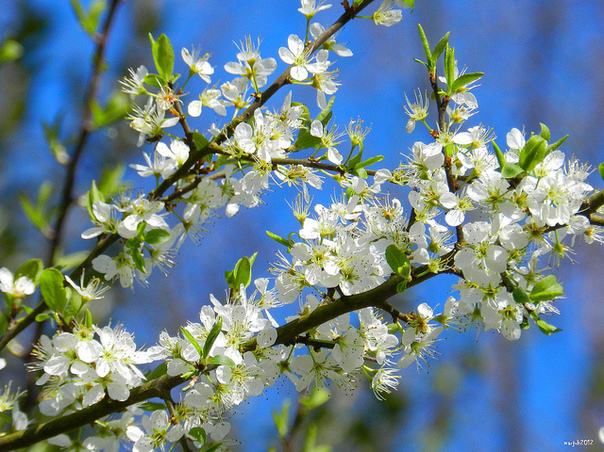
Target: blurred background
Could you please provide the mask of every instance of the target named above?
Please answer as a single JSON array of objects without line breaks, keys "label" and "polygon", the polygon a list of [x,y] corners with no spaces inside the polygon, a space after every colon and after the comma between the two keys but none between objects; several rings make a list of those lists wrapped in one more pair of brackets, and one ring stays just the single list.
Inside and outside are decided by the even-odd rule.
[{"label": "blurred background", "polygon": [[[594,447],[580,446],[580,450],[603,450],[597,433],[604,424],[604,254],[600,246],[582,247],[554,273],[564,284],[568,296],[556,304],[563,314],[549,320],[564,331],[547,337],[533,326],[517,342],[509,342],[497,334],[449,331],[438,345],[439,358],[421,371],[412,366],[404,371],[399,391],[382,402],[376,401],[364,380],[354,392],[330,387],[331,399],[308,415],[299,432],[299,450],[305,437],[333,451],[566,451],[573,440],[592,439]],[[341,84],[333,110],[341,129],[358,116],[373,128],[365,144],[365,155],[384,154],[386,165],[394,168],[416,140],[430,140],[422,130],[410,135],[405,132],[404,95],[430,87],[423,67],[412,60],[424,57],[416,26],[421,23],[433,46],[448,30],[459,66],[486,73],[475,92],[481,110],[467,124],[493,127],[501,147],[511,127],[539,132],[539,121],[549,126],[554,139],[570,134],[562,150],[596,166],[604,160],[604,4],[600,1],[527,0],[520,2],[488,2],[477,0],[417,0],[415,11],[404,10],[402,22],[390,28],[378,27],[368,20],[355,19],[336,38],[354,52],[354,58],[335,58]],[[9,47],[15,58],[0,58],[0,75],[0,264],[14,271],[25,260],[40,256],[50,244],[23,214],[17,198],[25,195],[35,203],[41,183],[47,180],[49,197],[57,201],[65,168],[58,164],[50,148],[71,152],[80,126],[84,90],[91,73],[92,41],[80,26],[68,0],[4,0],[0,6],[0,42],[15,41]],[[127,330],[135,333],[139,344],[154,345],[161,329],[173,334],[188,320],[197,321],[200,307],[209,301],[210,292],[224,300],[224,270],[231,270],[240,257],[258,252],[253,277],[267,276],[277,248],[265,230],[285,236],[298,225],[286,202],[294,193],[277,189],[267,195],[261,208],[243,210],[232,219],[217,218],[199,242],[183,246],[169,279],[156,272],[150,277],[150,288],[114,289],[96,306],[96,320],[102,324],[123,322]],[[216,70],[211,82],[219,84],[233,78],[223,70],[224,63],[235,61],[236,45],[246,35],[262,38],[262,57],[275,57],[279,64],[273,78],[286,67],[276,54],[291,32],[303,36],[305,23],[297,0],[203,1],[128,0],[120,4],[110,33],[98,102],[106,103],[129,67],[153,66],[147,33],[168,35],[178,55],[181,47],[202,46]],[[84,151],[76,181],[77,194],[86,193],[92,180],[120,164],[142,163],[141,149],[136,147],[137,134],[122,120],[93,133]],[[243,405],[232,419],[237,451],[258,451],[278,443],[271,413],[290,401],[292,418],[298,402],[295,389],[286,381]],[[443,306],[455,279],[443,277],[411,291],[395,303],[405,311],[423,302]],[[71,210],[63,254],[87,251],[93,246],[78,237],[90,224],[85,209]],[[124,179],[133,191],[147,191],[152,187],[124,165]],[[10,362],[1,379],[22,378],[22,360],[2,355]],[[342,13],[342,6],[334,0],[333,7],[314,18],[327,27]],[[292,86],[294,100],[305,101],[317,112],[312,89]],[[207,111],[191,125],[203,132],[216,118]],[[321,193],[314,193],[315,201],[327,203],[336,191],[328,184]],[[286,93],[285,89],[268,104],[277,108]],[[177,56],[176,69],[185,75],[188,69]],[[599,189],[604,185],[595,173],[589,181]],[[186,88],[192,92],[205,86],[197,81]],[[284,310],[277,318],[280,322],[293,311]],[[19,337],[26,346],[29,332]]]}]

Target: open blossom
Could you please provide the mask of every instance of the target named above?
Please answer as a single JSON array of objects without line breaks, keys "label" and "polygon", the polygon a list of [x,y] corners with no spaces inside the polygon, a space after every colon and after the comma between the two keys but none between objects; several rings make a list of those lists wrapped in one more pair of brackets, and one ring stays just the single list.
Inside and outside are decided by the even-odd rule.
[{"label": "open blossom", "polygon": [[0,291],[13,296],[17,298],[21,298],[27,295],[31,295],[35,290],[35,285],[29,277],[25,276],[21,276],[15,280],[13,274],[7,268],[3,267],[0,270]]},{"label": "open blossom", "polygon": [[146,89],[144,88],[143,84],[145,77],[149,74],[147,69],[144,65],[140,65],[136,72],[131,68],[128,69],[129,75],[120,82],[122,86],[122,92],[130,95],[131,97],[146,93]]},{"label": "open blossom", "polygon": [[316,0],[301,0],[301,7],[297,9],[301,13],[306,16],[307,20],[310,20],[317,12],[331,8],[332,4],[324,4],[324,0],[320,0],[318,4],[317,4]]},{"label": "open blossom", "polygon": [[394,8],[394,4],[392,0],[383,0],[382,3],[378,9],[373,15],[372,17],[374,21],[377,25],[381,25],[389,27],[401,21],[402,19],[402,11]]},{"label": "open blossom", "polygon": [[305,68],[305,66],[308,62],[308,56],[304,50],[304,43],[297,35],[290,35],[288,39],[288,48],[282,47],[279,50],[279,55],[284,62],[288,64],[296,64],[291,70],[291,75],[294,80],[305,80],[308,76],[308,72]]},{"label": "open blossom", "polygon": [[237,54],[238,62],[233,62],[227,63],[224,67],[226,72],[244,77],[251,81],[255,89],[259,88],[267,84],[268,78],[275,70],[277,66],[277,61],[273,58],[262,59],[259,52],[260,40],[255,45],[252,41],[250,36],[246,36],[244,43],[242,41],[238,47],[240,51]]},{"label": "open blossom", "polygon": [[201,79],[208,83],[212,82],[209,76],[214,73],[214,68],[208,63],[209,54],[206,54],[200,57],[200,49],[193,49],[192,53],[187,49],[183,47],[181,50],[181,56],[184,62],[189,66],[191,74],[195,74],[199,75]]}]

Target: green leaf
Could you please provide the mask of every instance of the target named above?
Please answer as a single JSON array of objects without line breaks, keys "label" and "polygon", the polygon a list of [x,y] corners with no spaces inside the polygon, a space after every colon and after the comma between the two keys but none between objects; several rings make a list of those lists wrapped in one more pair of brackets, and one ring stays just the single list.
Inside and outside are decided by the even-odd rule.
[{"label": "green leaf", "polygon": [[98,26],[99,20],[106,6],[106,0],[94,0],[91,2],[87,12],[83,9],[78,0],[71,0],[71,4],[75,11],[81,26],[90,36],[94,36]]},{"label": "green leaf", "polygon": [[305,129],[299,130],[298,134],[294,143],[293,148],[295,151],[312,148],[317,148],[321,146],[321,138],[310,135],[310,122],[308,122]]},{"label": "green leaf", "polygon": [[422,24],[418,24],[418,28],[423,47],[426,55],[427,63],[425,63],[421,62],[426,65],[430,71],[434,67],[432,54],[430,46],[424,31],[421,25]]},{"label": "green leaf", "polygon": [[288,432],[290,403],[287,401],[285,401],[282,407],[280,413],[273,409],[272,414],[273,419],[278,434],[280,438],[285,438]]},{"label": "green leaf", "polygon": [[169,231],[162,229],[153,229],[145,233],[145,242],[149,244],[154,245],[164,243],[169,240],[171,236]]},{"label": "green leaf", "polygon": [[54,268],[47,268],[40,274],[40,290],[43,298],[50,309],[57,312],[62,313],[66,307],[67,301],[66,291],[64,285],[64,277],[58,269]]},{"label": "green leaf", "polygon": [[407,280],[409,279],[411,270],[411,264],[406,254],[402,251],[395,245],[392,244],[387,247],[385,255],[387,262],[395,274],[402,276]]},{"label": "green leaf", "polygon": [[174,52],[170,40],[165,34],[161,34],[156,41],[152,42],[152,51],[155,64],[159,74],[165,81],[171,80],[174,66]]},{"label": "green leaf", "polygon": [[212,328],[206,339],[203,349],[202,355],[202,359],[205,360],[208,356],[210,352],[213,345],[221,331],[222,327],[222,319],[223,318],[219,317],[217,322]]},{"label": "green leaf", "polygon": [[533,288],[530,293],[530,297],[532,301],[537,303],[542,301],[551,300],[564,294],[563,288],[557,281],[555,275],[550,275],[537,282]]},{"label": "green leaf", "polygon": [[36,284],[38,283],[40,275],[43,270],[43,262],[39,259],[31,259],[22,264],[17,270],[15,274],[14,278],[17,279],[22,276],[27,276],[30,280]]},{"label": "green leaf", "polygon": [[414,8],[414,0],[404,0],[404,1],[409,7]]},{"label": "green leaf", "polygon": [[359,168],[351,171],[352,174],[357,176],[363,179],[365,179],[369,176],[368,175],[367,171],[363,168]]},{"label": "green leaf", "polygon": [[447,43],[445,47],[445,56],[444,65],[445,75],[447,83],[447,94],[450,95],[453,93],[452,87],[455,80],[455,65],[454,48]]},{"label": "green leaf", "polygon": [[526,143],[522,150],[520,152],[518,165],[528,172],[534,169],[536,165],[543,161],[546,155],[547,143],[540,135],[533,135]]},{"label": "green leaf", "polygon": [[35,317],[35,321],[41,323],[41,322],[45,322],[47,320],[51,317],[51,315],[47,313],[41,313],[43,314],[39,314]]},{"label": "green leaf", "polygon": [[267,230],[266,233],[269,237],[276,241],[280,244],[287,247],[289,249],[293,244],[294,243],[290,240],[273,233]]},{"label": "green leaf", "polygon": [[553,144],[549,144],[547,148],[547,152],[546,154],[559,148],[566,140],[569,136],[570,135],[565,135],[565,136],[558,140],[554,143]]},{"label": "green leaf", "polygon": [[95,216],[93,211],[93,207],[94,203],[100,201],[104,201],[101,193],[98,189],[95,180],[92,180],[91,188],[88,192],[86,198],[86,205],[91,221],[95,222],[99,220]]},{"label": "green leaf", "polygon": [[213,365],[218,366],[223,365],[232,368],[236,367],[236,365],[234,361],[230,358],[224,355],[218,355],[214,356],[209,360],[207,364],[209,365]]},{"label": "green leaf", "polygon": [[144,79],[144,83],[150,86],[157,88],[162,88],[161,77],[159,74],[147,74]]},{"label": "green leaf", "polygon": [[154,369],[152,371],[145,375],[148,382],[149,381],[154,380],[162,376],[167,374],[167,363],[163,362],[165,363],[163,363],[159,365]]},{"label": "green leaf", "polygon": [[204,137],[201,133],[197,132],[193,132],[193,141],[197,150],[200,150],[206,147],[209,143],[208,139]]},{"label": "green leaf", "polygon": [[54,193],[53,187],[50,181],[44,181],[40,186],[38,192],[38,198],[35,205],[33,204],[25,194],[20,194],[19,199],[23,210],[28,220],[44,234],[45,234],[48,229],[48,225],[53,217],[52,211],[49,207],[50,196]]},{"label": "green leaf", "polygon": [[511,179],[523,173],[524,172],[523,168],[515,164],[510,163],[506,163],[501,170],[501,174],[503,178],[507,179]]},{"label": "green leaf", "polygon": [[24,53],[24,49],[22,45],[18,42],[12,39],[6,39],[0,47],[0,63],[2,63],[10,61],[14,61],[22,57]]},{"label": "green leaf", "polygon": [[598,171],[602,179],[604,180],[604,163],[601,163],[598,167]]},{"label": "green leaf", "polygon": [[62,165],[66,165],[69,163],[70,159],[65,146],[60,140],[59,135],[60,134],[61,122],[62,117],[58,116],[54,122],[50,124],[43,122],[42,124],[46,141],[53,155],[58,163]]},{"label": "green leaf", "polygon": [[305,407],[310,410],[317,408],[325,403],[329,400],[330,396],[329,391],[324,388],[318,388],[315,385],[309,395],[303,396],[300,397],[300,403]]},{"label": "green leaf", "polygon": [[[242,283],[247,288],[251,283],[251,277],[252,275],[251,268],[256,257],[258,253],[254,253],[250,258],[244,257],[237,262],[233,271],[231,272],[224,272],[227,277],[227,282],[231,288],[238,291]],[[230,273],[230,277],[226,275]]]},{"label": "green leaf", "polygon": [[524,169],[516,164],[509,163],[505,161],[505,158],[502,152],[496,143],[493,140],[492,143],[499,165],[500,165],[498,169],[501,174],[503,178],[508,179],[514,178],[524,172]]},{"label": "green leaf", "polygon": [[460,75],[453,83],[451,91],[454,93],[456,92],[465,86],[481,78],[485,74],[481,72],[475,72],[473,73],[468,73]]},{"label": "green leaf", "polygon": [[404,280],[397,284],[397,293],[402,293],[406,290],[407,286],[407,280]]},{"label": "green leaf", "polygon": [[104,127],[124,117],[130,108],[130,102],[128,96],[119,91],[115,91],[112,95],[107,103],[103,108],[97,102],[93,101],[90,106],[93,114],[93,128],[99,128]]},{"label": "green leaf", "polygon": [[105,167],[102,172],[101,176],[98,181],[98,189],[103,195],[103,200],[108,201],[116,194],[124,191],[129,186],[122,181],[126,169],[124,164],[119,164],[114,167]]},{"label": "green leaf", "polygon": [[204,350],[203,349],[199,343],[194,337],[185,327],[181,326],[180,328],[181,332],[187,339],[195,348],[197,350],[200,357],[203,357]]},{"label": "green leaf", "polygon": [[[135,265],[138,270],[142,273],[146,274],[147,272],[145,265],[144,258],[141,252],[137,246],[129,246],[130,254]],[[129,239],[127,243],[131,241],[133,239]],[[138,240],[135,236],[136,241],[138,242]]]},{"label": "green leaf", "polygon": [[382,161],[384,157],[382,155],[378,155],[373,157],[372,157],[361,162],[355,165],[354,168],[356,170],[366,167],[378,162]]},{"label": "green leaf", "polygon": [[499,165],[500,169],[503,168],[506,163],[505,158],[502,152],[499,147],[493,139],[492,144],[495,152]]},{"label": "green leaf", "polygon": [[548,336],[554,333],[560,332],[563,330],[561,329],[556,327],[540,319],[536,320],[537,325],[542,332]]},{"label": "green leaf", "polygon": [[167,408],[165,404],[164,403],[154,402],[145,402],[139,405],[138,406],[138,407],[146,411],[153,411],[166,410]]},{"label": "green leaf", "polygon": [[527,294],[526,290],[519,286],[513,290],[513,297],[516,303],[518,303],[524,305],[525,303],[529,303],[530,301],[529,295]]},{"label": "green leaf", "polygon": [[548,127],[545,124],[541,123],[540,124],[541,129],[540,134],[540,136],[547,141],[549,141],[551,137],[550,131]]},{"label": "green leaf", "polygon": [[432,64],[433,68],[435,68],[438,60],[443,51],[448,43],[450,32],[447,32],[439,41],[434,49],[432,53],[432,60],[433,58]]},{"label": "green leaf", "polygon": [[204,429],[200,427],[195,427],[189,430],[189,435],[193,440],[202,444],[205,444],[206,440],[206,433]]},{"label": "green leaf", "polygon": [[333,105],[335,101],[335,96],[332,96],[328,102],[326,106],[317,117],[316,119],[318,120],[325,126],[327,125],[333,114],[331,110]]}]

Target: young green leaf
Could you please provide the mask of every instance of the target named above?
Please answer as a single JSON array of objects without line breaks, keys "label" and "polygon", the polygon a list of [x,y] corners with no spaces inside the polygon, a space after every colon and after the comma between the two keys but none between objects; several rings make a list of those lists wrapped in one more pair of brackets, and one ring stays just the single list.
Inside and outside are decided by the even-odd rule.
[{"label": "young green leaf", "polygon": [[285,438],[287,434],[288,430],[289,422],[289,415],[290,403],[287,401],[285,401],[282,407],[280,412],[273,410],[272,414],[276,429],[278,434],[280,438]]},{"label": "young green leaf", "polygon": [[49,308],[54,311],[61,313],[64,311],[67,303],[67,297],[64,285],[64,277],[58,269],[54,268],[47,268],[40,274],[40,290],[43,298]]},{"label": "young green leaf", "polygon": [[207,435],[204,429],[200,427],[195,427],[189,430],[189,436],[194,440],[202,444],[205,444]]},{"label": "young green leaf", "polygon": [[152,51],[155,64],[159,74],[163,79],[167,81],[171,80],[174,67],[174,52],[170,40],[165,34],[161,34],[156,41],[152,42]]},{"label": "young green leaf", "polygon": [[546,155],[547,143],[540,135],[532,135],[520,152],[518,165],[528,172],[534,169],[536,165],[542,162]]},{"label": "young green leaf", "polygon": [[103,201],[103,197],[97,187],[95,180],[92,180],[91,188],[88,192],[86,198],[86,205],[91,221],[96,222],[99,220],[95,216],[93,211],[93,207],[94,203],[99,201]]},{"label": "young green leaf", "polygon": [[598,167],[598,171],[602,179],[604,180],[604,163],[600,163]]},{"label": "young green leaf", "polygon": [[447,93],[449,96],[453,93],[453,89],[452,89],[455,78],[455,65],[454,48],[447,43],[445,47],[445,53],[444,66],[445,74],[447,85]]},{"label": "young green leaf", "polygon": [[537,303],[543,301],[551,300],[564,294],[563,287],[557,283],[556,277],[554,275],[550,275],[537,282],[533,288],[530,293],[530,297],[532,301]]},{"label": "young green leaf", "polygon": [[145,233],[145,242],[149,244],[154,245],[164,243],[168,241],[171,237],[170,232],[163,229],[153,229]]},{"label": "young green leaf", "polygon": [[436,66],[436,64],[440,56],[448,43],[450,32],[447,32],[439,41],[435,47],[433,52],[432,53],[432,62],[434,69]]},{"label": "young green leaf", "polygon": [[540,124],[541,129],[540,134],[540,136],[547,141],[549,141],[551,137],[550,131],[548,127],[545,124],[541,123]]},{"label": "young green leaf", "polygon": [[202,355],[202,359],[205,361],[209,354],[213,345],[221,331],[222,327],[222,319],[223,318],[219,317],[217,322],[212,328],[206,339],[203,349]]},{"label": "young green leaf", "polygon": [[180,328],[181,332],[194,347],[198,352],[200,357],[204,357],[204,350],[199,343],[193,336],[185,327],[181,326]]},{"label": "young green leaf", "polygon": [[537,325],[542,332],[548,336],[554,333],[560,332],[563,330],[561,329],[556,327],[540,319],[536,320]]},{"label": "young green leaf", "polygon": [[373,157],[372,157],[361,162],[355,165],[354,168],[356,170],[366,167],[378,162],[382,161],[384,157],[382,155],[378,155]]},{"label": "young green leaf", "polygon": [[209,365],[213,365],[218,366],[222,365],[233,368],[237,366],[236,365],[234,361],[230,358],[224,355],[216,355],[209,360],[207,364]]},{"label": "young green leaf", "polygon": [[269,237],[276,241],[280,244],[287,247],[289,249],[293,244],[294,243],[290,240],[273,233],[267,230],[266,233]]},{"label": "young green leaf", "polygon": [[453,82],[451,90],[454,93],[461,91],[462,88],[479,79],[485,74],[481,72],[475,72],[473,73],[468,73],[460,75],[457,79]]},{"label": "young green leaf", "polygon": [[431,72],[434,66],[432,54],[430,46],[424,31],[421,25],[422,24],[418,24],[418,28],[423,47],[426,55],[427,61],[427,63],[425,63],[421,62],[426,65]]},{"label": "young green leaf", "polygon": [[35,284],[37,284],[41,273],[43,270],[43,262],[39,259],[31,259],[22,264],[16,271],[14,276],[15,280],[22,276],[26,276]]},{"label": "young green leaf", "polygon": [[409,280],[411,269],[411,265],[409,260],[406,254],[402,251],[395,245],[389,245],[386,250],[385,255],[387,262],[395,274],[402,276],[405,280]]},{"label": "young green leaf", "polygon": [[570,135],[565,135],[565,136],[553,143],[548,145],[547,148],[546,154],[559,148],[566,140],[569,136]]},{"label": "young green leaf", "polygon": [[197,150],[200,150],[206,147],[209,143],[209,141],[201,133],[197,132],[193,132],[193,141]]}]

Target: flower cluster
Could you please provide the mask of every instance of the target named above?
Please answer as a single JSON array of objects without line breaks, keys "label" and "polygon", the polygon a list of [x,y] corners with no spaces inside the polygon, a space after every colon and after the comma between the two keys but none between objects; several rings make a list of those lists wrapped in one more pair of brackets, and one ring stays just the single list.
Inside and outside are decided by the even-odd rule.
[{"label": "flower cluster", "polygon": [[58,333],[53,337],[42,336],[34,352],[39,361],[32,365],[32,370],[42,370],[43,374],[36,383],[45,386],[45,393],[39,405],[41,413],[48,416],[56,416],[66,411],[80,410],[96,403],[107,396],[114,400],[124,401],[129,397],[131,389],[141,385],[145,379],[143,373],[138,369],[138,365],[153,362],[148,353],[136,349],[133,336],[120,327],[113,328],[79,325],[71,333],[64,332]]}]

